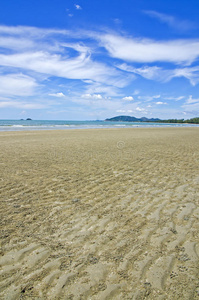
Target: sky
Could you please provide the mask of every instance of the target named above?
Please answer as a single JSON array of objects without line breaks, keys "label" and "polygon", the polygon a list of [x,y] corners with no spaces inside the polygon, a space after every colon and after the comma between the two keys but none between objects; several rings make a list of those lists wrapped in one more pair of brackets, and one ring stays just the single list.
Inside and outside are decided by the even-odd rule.
[{"label": "sky", "polygon": [[101,120],[119,115],[126,115],[140,117],[168,119],[168,118],[187,119],[199,116],[199,2],[195,0],[168,1],[162,0],[69,0],[8,0],[0,2],[0,119],[18,119],[30,117],[39,120]]}]

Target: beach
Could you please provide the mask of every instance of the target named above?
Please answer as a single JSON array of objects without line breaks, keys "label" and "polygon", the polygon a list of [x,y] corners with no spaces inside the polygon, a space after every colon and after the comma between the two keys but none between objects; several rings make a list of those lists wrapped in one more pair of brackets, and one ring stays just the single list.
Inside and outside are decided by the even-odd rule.
[{"label": "beach", "polygon": [[75,130],[0,132],[0,224],[1,230],[0,267],[0,299],[141,299],[199,299],[199,143],[199,127],[185,128],[139,128],[117,129],[86,129]]}]

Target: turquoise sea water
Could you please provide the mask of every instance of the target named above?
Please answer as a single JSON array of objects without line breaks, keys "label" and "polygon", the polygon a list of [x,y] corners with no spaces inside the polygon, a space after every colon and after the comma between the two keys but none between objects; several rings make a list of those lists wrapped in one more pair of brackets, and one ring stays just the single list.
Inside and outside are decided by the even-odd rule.
[{"label": "turquoise sea water", "polygon": [[103,128],[125,128],[148,127],[195,127],[199,125],[185,124],[173,124],[163,123],[131,122],[119,122],[97,121],[77,121],[43,120],[0,120],[0,131],[13,131],[36,130],[45,130],[68,129],[80,129]]}]

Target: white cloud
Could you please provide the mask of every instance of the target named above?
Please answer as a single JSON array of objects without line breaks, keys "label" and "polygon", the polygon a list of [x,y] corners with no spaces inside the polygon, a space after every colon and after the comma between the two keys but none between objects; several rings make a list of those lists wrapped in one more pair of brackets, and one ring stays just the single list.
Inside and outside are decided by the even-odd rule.
[{"label": "white cloud", "polygon": [[24,38],[18,39],[20,38],[11,37],[7,37],[1,36],[0,41],[0,47],[9,49],[14,50],[22,50],[31,48],[35,46],[35,43],[29,39]]},{"label": "white cloud", "polygon": [[[65,59],[60,55],[47,53],[42,51],[37,52],[18,53],[9,55],[1,54],[0,57],[0,65],[10,67],[20,68],[37,72],[60,77],[72,79],[84,79],[89,78],[96,81],[101,82],[105,82],[109,81],[111,86],[112,84],[117,86],[121,84],[120,80],[116,81],[113,77],[119,75],[116,71],[100,63],[94,62],[90,59],[89,55],[82,53],[77,57],[69,59]],[[111,73],[113,75],[107,75]]]},{"label": "white cloud", "polygon": [[58,98],[65,97],[65,95],[61,92],[57,92],[59,93],[55,93],[49,94],[49,96],[58,97]]},{"label": "white cloud", "polygon": [[116,110],[116,112],[121,113],[133,113],[133,110],[129,109],[128,110],[118,109],[120,110]]},{"label": "white cloud", "polygon": [[181,96],[174,98],[174,100],[179,101],[185,98],[185,96]]},{"label": "white cloud", "polygon": [[165,99],[170,100],[180,101],[181,100],[185,98],[185,96],[181,96],[177,97],[165,97]]},{"label": "white cloud", "polygon": [[7,35],[21,36],[21,37],[25,36],[31,38],[40,38],[44,37],[48,35],[57,34],[67,35],[71,32],[67,30],[50,29],[25,26],[5,26],[1,25],[0,28],[0,34]]},{"label": "white cloud", "polygon": [[195,66],[196,67],[186,67],[170,69],[163,69],[160,67],[155,66],[149,67],[151,66],[145,66],[138,68],[133,67],[128,65],[124,63],[116,67],[122,70],[128,72],[134,73],[139,75],[147,79],[152,80],[164,82],[167,82],[174,78],[181,77],[183,77],[189,80],[192,85],[195,86],[198,82],[199,84],[199,67]]},{"label": "white cloud", "polygon": [[195,66],[197,67],[184,68],[178,69],[173,70],[172,74],[169,76],[171,77],[167,79],[170,80],[170,78],[179,77],[184,77],[188,79],[193,86],[195,86],[198,82],[199,84],[199,67]]},{"label": "white cloud", "polygon": [[193,116],[198,116],[199,114],[199,98],[196,98],[194,99],[191,94],[189,97],[182,106],[183,110],[184,108],[185,113],[195,115]]},{"label": "white cloud", "polygon": [[136,95],[137,95],[141,92],[139,90],[135,90],[133,94]]},{"label": "white cloud", "polygon": [[148,96],[138,96],[138,99],[143,100],[146,102],[149,102],[155,100],[153,99],[158,99],[162,96],[158,95],[154,95],[152,96],[146,95]]},{"label": "white cloud", "polygon": [[5,97],[0,96],[0,101],[9,101],[10,99],[11,98]]},{"label": "white cloud", "polygon": [[116,112],[121,113],[125,113],[127,111],[125,110],[116,110]]},{"label": "white cloud", "polygon": [[93,95],[93,98],[96,99],[102,99],[102,96],[99,94],[95,95]]},{"label": "white cloud", "polygon": [[135,99],[131,96],[127,96],[122,98],[124,100],[130,101],[133,101]]},{"label": "white cloud", "polygon": [[[36,108],[40,104],[34,103],[32,99],[28,102],[21,97],[33,96],[39,89],[41,97],[38,93],[36,99],[46,99],[46,106],[57,105],[77,106],[88,111],[92,110],[97,113],[106,111],[110,113],[117,110],[125,110],[125,112],[145,113],[144,105],[141,101],[145,102],[153,100],[153,104],[161,102],[159,93],[153,96],[144,97],[136,88],[142,87],[140,76],[148,80],[166,82],[174,78],[183,77],[188,79],[192,85],[199,83],[199,67],[184,66],[199,57],[199,40],[184,40],[162,41],[130,38],[111,33],[97,32],[79,30],[74,32],[65,30],[45,29],[18,26],[14,27],[0,26],[0,45],[1,49],[0,56],[0,83],[1,107],[18,107],[23,109]],[[165,69],[165,64],[158,65],[158,61],[180,63],[184,65],[176,67],[171,64]],[[126,62],[117,66],[118,62],[115,58],[126,59]],[[161,105],[153,105],[152,110],[161,111]],[[198,104],[190,98],[185,104],[190,105]],[[130,83],[139,77],[138,85]],[[149,65],[128,63],[133,61],[140,63],[144,62]],[[48,96],[60,98],[60,100],[51,98],[50,102]],[[101,46],[105,47],[109,52],[102,50]],[[127,84],[129,92],[124,91]],[[106,56],[102,64],[102,56]],[[161,96],[163,102],[167,98]],[[145,89],[144,84],[142,94]],[[133,97],[140,100],[136,101]],[[56,90],[55,83],[58,86]]]},{"label": "white cloud", "polygon": [[144,63],[161,62],[170,62],[179,64],[182,63],[190,64],[194,61],[199,57],[199,40],[197,39],[193,40],[189,39],[174,40],[168,41],[159,41],[148,39],[141,38],[139,39],[126,37],[110,33],[98,36],[102,44],[107,50],[112,57],[118,58],[127,61]]},{"label": "white cloud", "polygon": [[128,102],[124,103],[124,101],[121,101],[121,98],[113,98],[115,99],[103,98],[98,100],[94,99],[91,99],[89,95],[88,94],[89,99],[84,98],[80,97],[70,97],[70,101],[74,102],[74,103],[78,104],[78,107],[88,107],[89,110],[91,110],[97,114],[99,112],[105,113],[107,117],[112,115],[115,112],[126,113],[130,113],[130,111],[132,111],[136,112],[135,108],[138,106],[138,103],[133,101],[134,102]]},{"label": "white cloud", "polygon": [[145,67],[138,68],[133,71],[138,74],[147,79],[152,79],[157,80],[159,77],[160,72],[161,68],[156,66],[151,67],[143,66]]},{"label": "white cloud", "polygon": [[190,95],[188,99],[186,101],[187,104],[199,103],[199,99],[193,99],[192,95]]},{"label": "white cloud", "polygon": [[171,27],[180,31],[188,30],[194,28],[194,24],[192,22],[185,20],[180,20],[173,16],[166,14],[154,11],[144,11],[144,13],[150,16],[150,17],[158,19],[160,22],[165,23]]},{"label": "white cloud", "polygon": [[0,93],[1,95],[14,96],[29,96],[33,94],[36,87],[38,86],[35,80],[35,79],[32,78],[28,76],[21,74],[5,74],[4,76],[0,75]]},{"label": "white cloud", "polygon": [[111,96],[117,97],[121,96],[119,92],[119,88],[115,86],[108,85],[108,81],[107,84],[103,83],[95,82],[86,80],[85,83],[89,83],[88,84],[86,88],[86,93],[91,94],[102,93],[108,97]]},{"label": "white cloud", "polygon": [[146,110],[144,108],[136,107],[136,111],[142,112]]},{"label": "white cloud", "polygon": [[115,22],[113,23],[118,24],[122,24],[122,21],[120,19],[116,18],[112,20]]},{"label": "white cloud", "polygon": [[156,102],[157,105],[166,105],[168,103],[164,102],[158,101],[160,102]]},{"label": "white cloud", "polygon": [[85,94],[81,96],[82,98],[87,99],[91,99],[98,100],[102,99],[102,96],[99,94]]},{"label": "white cloud", "polygon": [[162,81],[165,80],[166,77],[164,73],[163,72],[162,68],[156,66],[148,67],[150,66],[145,66],[138,68],[136,68],[132,66],[128,65],[125,63],[122,64],[118,66],[117,67],[122,70],[128,72],[132,73],[137,74],[147,79],[154,80]]},{"label": "white cloud", "polygon": [[0,34],[2,34],[3,44],[7,38],[7,47],[9,43],[11,48],[13,42],[18,47],[14,40],[17,36],[20,37],[19,43],[22,47],[25,41],[29,47],[32,43],[39,44],[46,42],[46,49],[50,45],[44,37],[60,37],[60,35],[70,38],[83,38],[89,37],[100,42],[109,52],[111,56],[126,60],[126,61],[145,62],[143,63],[161,61],[177,63],[190,63],[199,57],[199,39],[179,39],[167,41],[161,41],[142,38],[135,38],[123,36],[111,33],[103,33],[88,31],[75,31],[50,29],[46,29],[31,27],[15,26],[17,27],[0,26]]},{"label": "white cloud", "polygon": [[41,109],[46,108],[46,105],[45,105],[38,103],[30,103],[15,101],[0,101],[0,108],[4,108],[8,107],[12,108],[29,109]]},{"label": "white cloud", "polygon": [[[39,74],[45,74],[48,76],[54,76],[71,79],[89,80],[111,86],[122,87],[126,86],[132,79],[132,75],[128,77],[114,67],[108,66],[106,64],[92,60],[92,48],[83,44],[76,42],[71,42],[71,39],[79,38],[78,33],[74,33],[62,30],[48,30],[25,27],[5,27],[0,26],[0,35],[2,32],[3,38],[1,43],[5,50],[0,53],[0,65],[6,67],[19,68],[28,71],[33,71]],[[65,42],[62,42],[62,35],[65,36]],[[12,49],[12,52],[8,52],[7,49]],[[76,51],[76,55],[74,57],[74,50]],[[72,54],[70,57],[70,52],[72,49]],[[69,38],[70,42],[66,42]]]},{"label": "white cloud", "polygon": [[76,4],[74,5],[77,10],[81,10],[82,8],[80,5]]}]

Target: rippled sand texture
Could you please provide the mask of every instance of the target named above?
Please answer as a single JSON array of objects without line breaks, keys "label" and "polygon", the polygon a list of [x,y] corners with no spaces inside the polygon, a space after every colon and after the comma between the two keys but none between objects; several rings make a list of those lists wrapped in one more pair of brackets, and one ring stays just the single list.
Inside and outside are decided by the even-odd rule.
[{"label": "rippled sand texture", "polygon": [[162,129],[124,129],[22,132],[8,132],[0,133],[0,192],[1,196],[0,209],[1,242],[0,299],[155,299],[199,299],[199,128],[164,128]]}]

